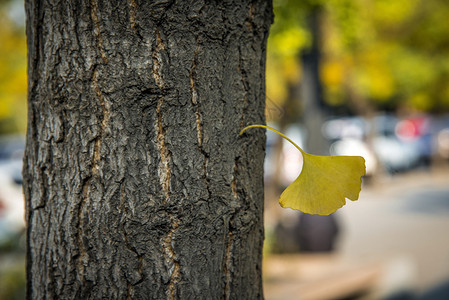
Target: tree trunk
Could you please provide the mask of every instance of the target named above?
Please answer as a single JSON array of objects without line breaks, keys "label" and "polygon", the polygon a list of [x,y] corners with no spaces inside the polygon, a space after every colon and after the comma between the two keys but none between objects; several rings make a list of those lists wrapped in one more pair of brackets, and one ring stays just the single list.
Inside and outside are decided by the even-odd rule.
[{"label": "tree trunk", "polygon": [[248,124],[264,123],[265,75],[265,51],[268,29],[272,19],[271,1],[220,1],[208,3],[204,1],[73,1],[26,0],[29,58],[29,101],[27,143],[24,166],[28,250],[27,255],[27,299],[262,299],[261,264],[263,236],[263,184],[264,132],[256,130],[239,138],[239,131]]}]

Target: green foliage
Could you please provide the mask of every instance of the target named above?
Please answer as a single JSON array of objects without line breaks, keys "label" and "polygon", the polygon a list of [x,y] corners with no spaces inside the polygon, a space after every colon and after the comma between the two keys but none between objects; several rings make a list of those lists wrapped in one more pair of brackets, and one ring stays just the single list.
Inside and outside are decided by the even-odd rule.
[{"label": "green foliage", "polygon": [[14,23],[9,14],[11,1],[2,1],[0,4],[0,65],[0,133],[11,132],[24,132],[26,127],[26,106],[27,80],[26,41],[24,26]]},{"label": "green foliage", "polygon": [[354,101],[362,101],[379,108],[387,106],[397,109],[404,108],[415,111],[449,112],[449,90],[447,82],[449,81],[449,28],[447,21],[449,6],[446,0],[362,0],[294,1],[274,0],[275,22],[270,33],[268,44],[267,83],[267,94],[270,99],[281,106],[290,96],[288,87],[301,81],[301,63],[299,59],[300,53],[310,45],[312,37],[306,23],[308,17],[314,11],[318,11],[321,27],[321,50],[322,54],[321,77],[324,87],[325,100],[332,105],[344,105],[353,106]]}]

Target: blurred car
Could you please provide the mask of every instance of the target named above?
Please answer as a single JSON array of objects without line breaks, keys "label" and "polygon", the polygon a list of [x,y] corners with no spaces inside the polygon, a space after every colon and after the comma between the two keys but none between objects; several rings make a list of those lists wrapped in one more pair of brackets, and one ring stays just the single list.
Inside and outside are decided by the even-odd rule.
[{"label": "blurred car", "polygon": [[438,132],[437,138],[437,142],[438,154],[442,157],[446,159],[449,159],[449,128],[445,128]]},{"label": "blurred car", "polygon": [[432,123],[433,141],[434,150],[434,154],[444,159],[449,159],[449,114],[444,116],[440,116],[434,119]]},{"label": "blurred car", "polygon": [[418,164],[429,166],[434,152],[433,137],[434,132],[433,131],[434,128],[433,119],[429,116],[421,114],[406,118],[403,119],[398,122],[395,127],[395,133],[399,140],[403,142],[407,146],[414,149],[418,154]]},{"label": "blurred car", "polygon": [[[323,126],[323,134],[328,138],[331,143],[330,151],[332,155],[359,155],[365,158],[367,170],[367,175],[372,175],[379,166],[390,173],[408,170],[418,165],[421,160],[426,159],[431,156],[431,151],[428,146],[430,141],[427,136],[420,135],[413,139],[406,139],[401,137],[400,133],[404,133],[404,129],[400,127],[410,123],[404,123],[396,117],[388,114],[380,114],[369,120],[359,117],[348,117],[329,119]],[[421,130],[423,133],[428,131]]]},{"label": "blurred car", "polygon": [[0,138],[0,172],[5,174],[12,179],[15,183],[20,184],[22,183],[22,162],[24,151],[25,145],[25,141],[24,137],[20,136],[4,136]]},{"label": "blurred car", "polygon": [[22,160],[25,142],[23,137],[17,136],[6,136],[0,137],[0,242],[5,240],[15,235],[25,227],[24,216],[24,205],[22,189],[22,177],[21,173],[22,167]]}]

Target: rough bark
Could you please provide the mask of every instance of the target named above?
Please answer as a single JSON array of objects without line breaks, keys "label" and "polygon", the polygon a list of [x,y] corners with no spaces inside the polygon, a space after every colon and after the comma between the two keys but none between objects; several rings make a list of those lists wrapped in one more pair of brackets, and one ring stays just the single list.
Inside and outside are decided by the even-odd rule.
[{"label": "rough bark", "polygon": [[29,59],[29,101],[27,143],[24,166],[28,250],[27,257],[27,299],[262,299],[261,264],[263,236],[263,183],[264,133],[256,130],[240,138],[238,134],[245,124],[264,123],[265,48],[268,29],[272,19],[271,1],[141,1],[137,0],[121,1],[72,1],[26,0]]}]

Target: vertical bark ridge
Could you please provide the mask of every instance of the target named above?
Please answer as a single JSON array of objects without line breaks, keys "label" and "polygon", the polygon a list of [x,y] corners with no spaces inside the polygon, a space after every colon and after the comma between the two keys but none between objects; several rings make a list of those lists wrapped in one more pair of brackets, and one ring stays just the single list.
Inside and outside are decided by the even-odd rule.
[{"label": "vertical bark ridge", "polygon": [[139,283],[143,282],[144,278],[143,269],[143,256],[137,252],[137,251],[131,244],[129,240],[128,236],[124,227],[122,227],[122,232],[125,244],[128,250],[129,250],[133,253],[134,253],[138,261],[138,268],[137,270],[138,278],[137,280],[132,282],[128,278],[126,279],[127,283],[127,292],[126,299],[131,299],[133,298],[134,290],[134,286],[138,285]]},{"label": "vertical bark ridge", "polygon": [[[126,231],[125,226],[126,220],[121,225],[121,229],[124,242],[126,247],[130,252],[134,254],[136,259],[138,260],[137,277],[133,280],[127,278],[127,290],[126,299],[133,299],[134,293],[134,287],[139,284],[145,280],[144,275],[143,268],[143,264],[144,256],[138,252],[136,248],[132,244],[128,235]],[[122,215],[122,219],[125,219],[124,215],[126,215],[125,201],[126,195],[125,189],[125,185],[123,182],[120,187],[120,203],[119,210]]]}]

